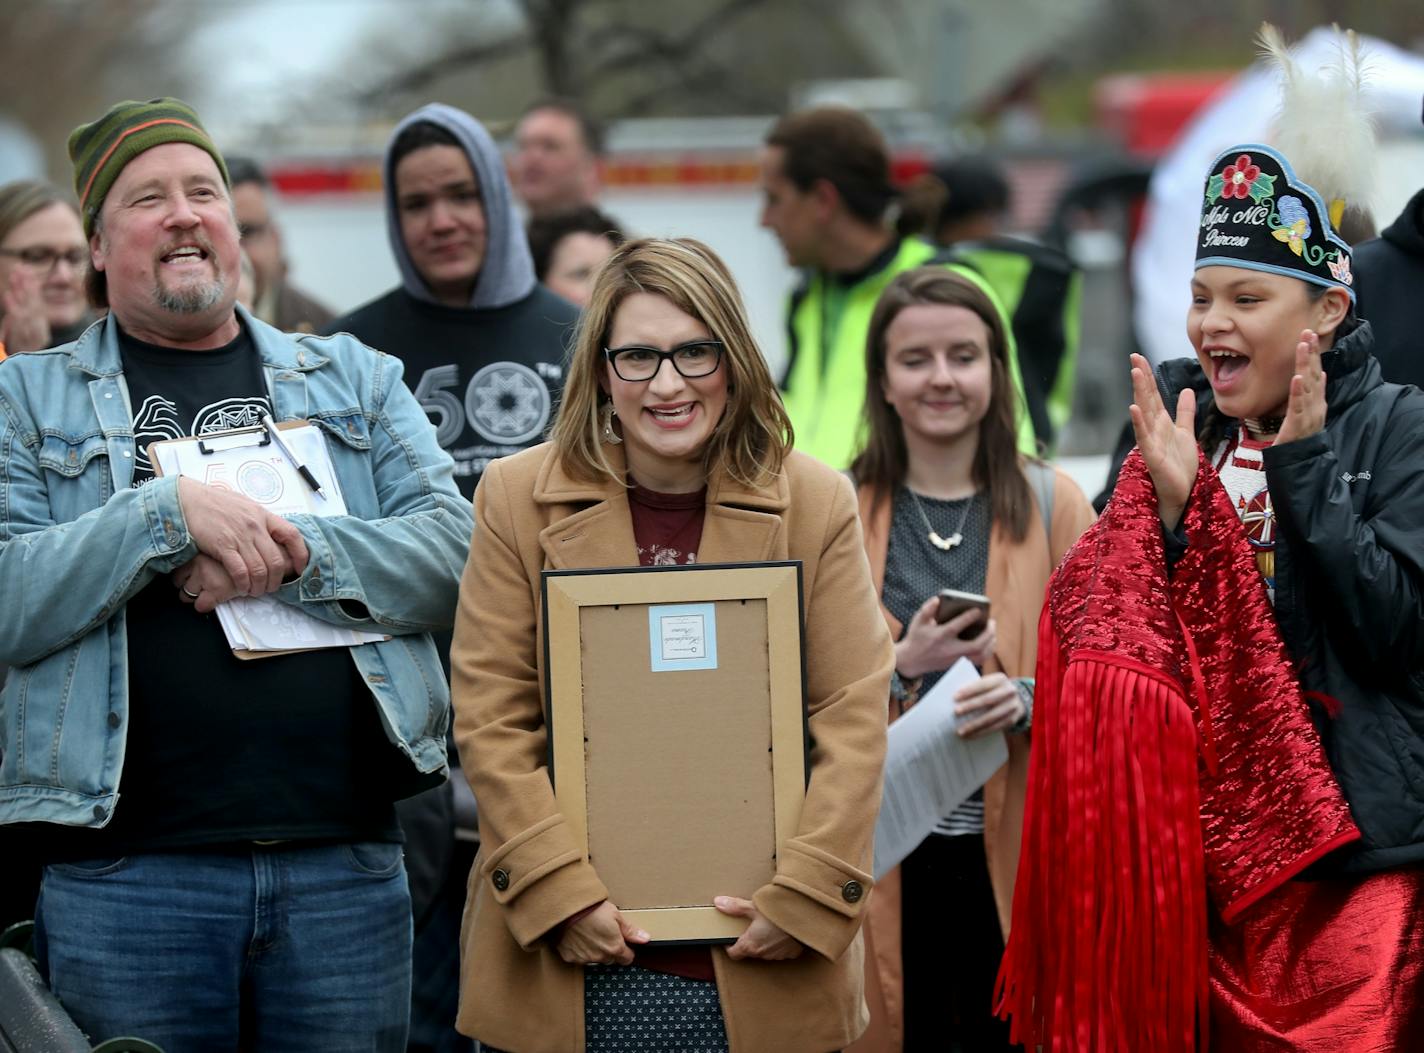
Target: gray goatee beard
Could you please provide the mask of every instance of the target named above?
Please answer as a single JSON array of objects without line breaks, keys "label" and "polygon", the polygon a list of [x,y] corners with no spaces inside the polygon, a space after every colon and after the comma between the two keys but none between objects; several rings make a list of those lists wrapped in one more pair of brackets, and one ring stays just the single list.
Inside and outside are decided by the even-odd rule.
[{"label": "gray goatee beard", "polygon": [[168,289],[159,284],[155,289],[155,303],[164,311],[181,314],[194,314],[203,312],[215,306],[223,297],[225,290],[225,283],[219,278],[187,286],[179,289]]}]

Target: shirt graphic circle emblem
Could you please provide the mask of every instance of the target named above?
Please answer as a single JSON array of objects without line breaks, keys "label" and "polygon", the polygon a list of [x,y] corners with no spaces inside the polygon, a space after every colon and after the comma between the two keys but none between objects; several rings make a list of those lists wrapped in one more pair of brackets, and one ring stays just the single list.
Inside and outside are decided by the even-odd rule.
[{"label": "shirt graphic circle emblem", "polygon": [[471,425],[486,441],[511,445],[525,443],[542,435],[548,422],[551,409],[551,399],[547,385],[533,370],[519,363],[501,362],[484,367],[475,374],[466,391],[466,414]]},{"label": "shirt graphic circle emblem", "polygon": [[238,470],[238,485],[241,492],[260,504],[270,504],[280,499],[283,493],[284,485],[280,475],[273,467],[261,461],[250,461],[243,464]]},{"label": "shirt graphic circle emblem", "polygon": [[261,426],[262,414],[270,409],[264,397],[244,397],[226,399],[204,406],[195,417],[192,434],[205,435],[227,430]]}]

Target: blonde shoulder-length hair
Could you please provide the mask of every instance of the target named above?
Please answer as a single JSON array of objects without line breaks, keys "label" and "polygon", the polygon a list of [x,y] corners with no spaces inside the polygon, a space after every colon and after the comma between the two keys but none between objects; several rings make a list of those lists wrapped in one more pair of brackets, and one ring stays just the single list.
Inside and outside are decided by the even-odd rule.
[{"label": "blonde shoulder-length hair", "polygon": [[702,323],[724,348],[721,368],[727,369],[727,405],[704,449],[704,465],[709,475],[719,470],[744,486],[761,487],[778,474],[793,441],[793,429],[762,354],[751,335],[741,298],[727,266],[707,245],[690,238],[662,239],[644,238],[625,243],[600,267],[590,300],[578,324],[568,362],[562,399],[549,436],[569,474],[589,480],[613,479],[626,485],[627,479],[609,460],[602,434],[601,405],[607,398],[600,381],[608,367],[604,353],[616,310],[629,295],[642,292],[661,296]]}]

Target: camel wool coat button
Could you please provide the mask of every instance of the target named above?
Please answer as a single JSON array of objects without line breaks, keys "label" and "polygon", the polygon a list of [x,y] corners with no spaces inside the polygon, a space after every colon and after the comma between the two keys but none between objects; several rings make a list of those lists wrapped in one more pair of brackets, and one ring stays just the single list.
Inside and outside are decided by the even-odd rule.
[{"label": "camel wool coat button", "polygon": [[502,892],[508,889],[510,882],[510,878],[508,872],[502,868],[498,868],[492,872],[492,884],[497,891]]},{"label": "camel wool coat button", "polygon": [[849,903],[856,903],[863,897],[864,891],[862,884],[856,880],[852,879],[847,881],[842,887],[841,891],[843,899]]}]

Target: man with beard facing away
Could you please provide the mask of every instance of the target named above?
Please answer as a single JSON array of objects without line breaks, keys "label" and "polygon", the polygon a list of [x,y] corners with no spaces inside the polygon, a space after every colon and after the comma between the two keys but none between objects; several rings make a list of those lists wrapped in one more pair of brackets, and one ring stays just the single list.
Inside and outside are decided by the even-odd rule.
[{"label": "man with beard facing away", "polygon": [[[797,448],[837,468],[846,468],[855,452],[856,428],[865,398],[866,337],[876,300],[897,274],[934,261],[938,249],[917,237],[902,237],[887,221],[901,194],[893,183],[890,151],[882,134],[864,114],[841,106],[823,106],[791,113],[779,119],[767,135],[760,160],[763,203],[759,222],[781,242],[787,263],[801,270],[801,281],[787,302],[788,356],[781,382],[783,398],[795,430]],[[975,269],[956,262],[946,265],[986,293],[1008,328],[1008,364],[1010,379],[1022,398],[1023,383],[1011,318],[994,289]],[[1021,414],[1018,437],[1021,451],[1030,457],[1038,451],[1031,422]]]},{"label": "man with beard facing away", "polygon": [[[92,267],[89,296],[110,313],[73,343],[6,362],[0,382],[0,660],[13,668],[0,700],[0,823],[21,824],[44,868],[34,941],[41,970],[67,1011],[94,1041],[137,1034],[169,1050],[246,1048],[273,1051],[404,1050],[409,1009],[411,921],[394,801],[445,779],[448,700],[431,632],[449,627],[473,519],[398,362],[350,339],[284,335],[235,305],[240,246],[223,158],[191,109],[175,99],[120,103],[68,140]],[[307,419],[322,432],[348,515],[278,517],[233,489],[184,477],[156,477],[146,451],[153,440],[213,433],[262,418]],[[238,660],[213,609],[238,596],[264,596],[332,625],[389,634],[380,642]]]},{"label": "man with beard facing away", "polygon": [[[576,308],[538,283],[523,226],[516,212],[501,153],[484,127],[467,113],[446,105],[430,104],[404,118],[392,134],[383,167],[389,237],[403,284],[330,325],[330,332],[344,331],[404,361],[407,382],[437,430],[438,441],[454,458],[457,484],[468,502],[488,462],[541,442],[562,389],[564,349],[578,315]],[[411,1050],[446,1050],[471,1048],[452,1028],[458,997],[458,932],[467,875],[474,856],[477,824],[467,782],[457,775],[449,784],[404,805],[399,816],[406,831],[416,932]],[[442,661],[448,665],[450,637],[436,637]]]}]

